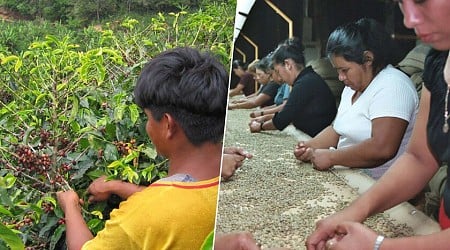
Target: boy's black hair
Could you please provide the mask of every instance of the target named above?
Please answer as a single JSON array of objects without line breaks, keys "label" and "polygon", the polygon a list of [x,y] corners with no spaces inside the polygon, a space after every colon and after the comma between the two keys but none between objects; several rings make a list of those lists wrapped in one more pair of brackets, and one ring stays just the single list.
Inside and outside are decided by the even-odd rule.
[{"label": "boy's black hair", "polygon": [[182,47],[169,50],[161,53],[149,61],[140,74],[134,92],[136,104],[142,108],[150,110],[155,119],[159,121],[165,113],[171,114],[181,127],[189,140],[192,144],[198,146],[206,142],[220,143],[223,137],[228,87],[228,75],[220,62],[209,53],[202,53],[195,49],[187,47]]}]

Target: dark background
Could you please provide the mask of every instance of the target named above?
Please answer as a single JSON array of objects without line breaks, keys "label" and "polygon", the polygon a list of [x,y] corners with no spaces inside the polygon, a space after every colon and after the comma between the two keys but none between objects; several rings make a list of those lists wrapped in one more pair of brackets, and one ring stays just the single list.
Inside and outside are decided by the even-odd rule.
[{"label": "dark background", "polygon": [[[274,5],[291,19],[293,20],[293,35],[302,39],[306,47],[314,47],[319,49],[319,57],[325,56],[323,52],[329,34],[338,26],[345,23],[357,20],[363,17],[367,17],[375,19],[384,25],[388,32],[393,35],[400,48],[399,53],[403,56],[416,45],[416,38],[413,31],[405,28],[403,24],[403,17],[397,4],[389,0],[309,0],[307,5],[301,0],[270,0]],[[233,59],[239,59],[249,63],[256,59],[260,59],[275,49],[279,42],[289,37],[288,24],[265,0],[256,0],[234,44]],[[310,30],[306,34],[302,33],[305,17],[310,19],[312,24]],[[232,88],[237,84],[238,78],[232,73],[231,84]],[[253,43],[257,45],[257,55],[256,55],[254,46],[246,39],[250,39]]]}]

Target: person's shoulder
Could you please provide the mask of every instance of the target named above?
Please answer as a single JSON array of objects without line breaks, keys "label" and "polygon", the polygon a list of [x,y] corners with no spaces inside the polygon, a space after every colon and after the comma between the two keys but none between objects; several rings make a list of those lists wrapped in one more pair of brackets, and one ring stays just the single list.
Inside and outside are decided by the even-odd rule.
[{"label": "person's shoulder", "polygon": [[391,65],[387,65],[380,73],[379,72],[380,76],[377,80],[376,84],[380,87],[379,88],[392,90],[399,89],[403,90],[408,89],[412,92],[413,92],[417,95],[414,84],[411,79],[411,78],[402,71],[396,68]]},{"label": "person's shoulder", "polygon": [[281,85],[277,83],[273,82],[269,82],[267,85],[267,89],[271,89],[271,90],[275,89],[277,90]]},{"label": "person's shoulder", "polygon": [[437,50],[433,48],[431,48],[428,53],[425,59],[425,62],[438,61],[445,60],[448,55],[449,51],[448,50],[446,51]]},{"label": "person's shoulder", "polygon": [[427,55],[424,62],[425,74],[428,72],[432,71],[441,70],[441,69],[445,63],[448,56],[449,51],[440,51],[432,48]]},{"label": "person's shoulder", "polygon": [[[387,85],[394,85],[407,83],[413,85],[412,80],[402,71],[396,68],[389,64],[384,69],[379,72],[379,77],[382,82]],[[387,82],[386,79],[390,79]]]},{"label": "person's shoulder", "polygon": [[245,72],[242,76],[242,78],[247,79],[253,79],[253,75],[251,73],[247,72]]},{"label": "person's shoulder", "polygon": [[312,67],[313,66],[307,66],[302,70],[297,78],[297,81],[308,81],[320,79],[323,80],[320,76]]}]

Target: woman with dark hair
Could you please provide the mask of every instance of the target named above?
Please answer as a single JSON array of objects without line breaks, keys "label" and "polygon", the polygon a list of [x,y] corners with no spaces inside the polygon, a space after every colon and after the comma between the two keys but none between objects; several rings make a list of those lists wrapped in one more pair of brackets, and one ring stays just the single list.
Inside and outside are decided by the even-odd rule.
[{"label": "woman with dark hair", "polygon": [[339,79],[346,85],[341,96],[341,100],[335,121],[314,138],[308,141],[300,141],[294,151],[296,158],[302,161],[311,161],[316,169],[321,170],[329,169],[334,165],[341,165],[352,168],[368,168],[368,173],[372,178],[377,179],[382,175],[399,155],[403,153],[411,134],[418,107],[418,98],[414,85],[406,75],[389,64],[392,60],[390,46],[393,42],[382,26],[372,19],[363,19],[337,28],[329,37],[326,50],[327,54],[338,73]]},{"label": "woman with dark hair", "polygon": [[274,65],[274,73],[279,74],[283,81],[292,86],[292,90],[286,103],[282,110],[274,115],[272,119],[268,120],[254,120],[249,124],[251,132],[259,132],[263,130],[283,130],[291,123],[299,130],[313,137],[332,122],[336,114],[336,108],[335,99],[325,81],[310,67],[305,67],[305,61],[303,53],[303,46],[298,42],[293,42],[289,39],[278,47],[274,52],[272,56],[272,61]]},{"label": "woman with dark hair", "polygon": [[236,76],[238,76],[240,80],[239,81],[235,87],[236,88],[230,89],[229,94],[230,97],[235,96],[241,94],[245,94],[243,95],[248,96],[255,93],[255,83],[254,76],[249,72],[247,70],[245,63],[240,60],[234,60],[232,63],[232,69]]},{"label": "woman with dark hair", "polygon": [[256,75],[255,79],[261,86],[256,95],[231,102],[228,106],[229,109],[247,109],[259,107],[265,107],[274,104],[274,100],[280,85],[272,80],[272,69],[270,68],[271,54],[263,58],[257,62],[254,66],[256,70]]},{"label": "woman with dark hair", "polygon": [[254,120],[263,121],[272,119],[274,114],[282,110],[288,99],[290,94],[291,89],[289,85],[283,81],[278,73],[274,71],[272,60],[270,63],[270,68],[272,72],[271,74],[271,78],[273,82],[279,85],[276,94],[274,98],[274,104],[270,106],[263,107],[250,113],[251,120],[250,123]]},{"label": "woman with dark hair", "polygon": [[422,190],[443,163],[450,161],[449,105],[448,101],[450,92],[450,0],[428,0],[424,1],[406,0],[397,0],[404,15],[404,23],[407,28],[411,28],[423,42],[433,47],[425,60],[423,77],[424,83],[421,91],[420,106],[412,135],[406,151],[378,181],[366,192],[344,209],[319,221],[314,232],[308,238],[306,244],[308,250],[324,249],[325,245],[329,250],[339,250],[372,249],[376,250],[399,249],[417,250],[430,249],[436,250],[449,249],[450,241],[450,186],[447,182],[444,188],[444,192],[439,213],[439,223],[442,230],[428,235],[408,237],[386,238],[361,224],[368,217],[386,210],[412,197]]}]

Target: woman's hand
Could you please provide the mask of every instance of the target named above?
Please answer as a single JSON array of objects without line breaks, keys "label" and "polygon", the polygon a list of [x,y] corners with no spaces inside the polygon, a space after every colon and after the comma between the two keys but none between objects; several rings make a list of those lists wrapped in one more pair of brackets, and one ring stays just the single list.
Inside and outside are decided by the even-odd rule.
[{"label": "woman's hand", "polygon": [[374,249],[374,245],[377,237],[377,234],[372,230],[359,223],[355,222],[343,222],[337,226],[336,231],[336,236],[326,242],[326,250],[370,250]]},{"label": "woman's hand", "polygon": [[312,154],[311,161],[315,169],[320,170],[326,170],[330,168],[334,165],[331,158],[332,150],[326,149],[315,149]]},{"label": "woman's hand", "polygon": [[294,154],[297,159],[303,162],[310,162],[313,155],[314,149],[306,145],[306,142],[302,141],[301,141],[295,146],[294,150]]},{"label": "woman's hand", "polygon": [[249,125],[251,134],[252,133],[256,133],[261,131],[261,124],[263,124],[257,121],[252,121]]}]

